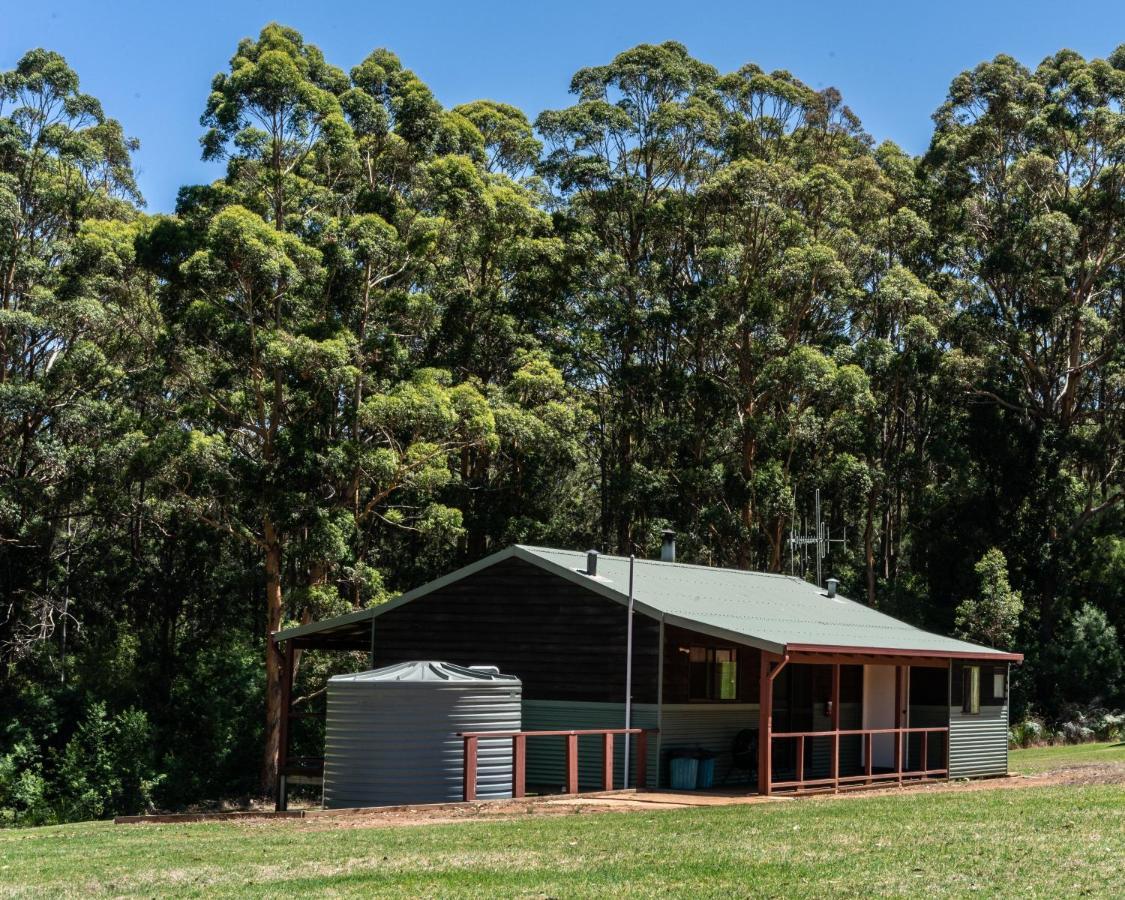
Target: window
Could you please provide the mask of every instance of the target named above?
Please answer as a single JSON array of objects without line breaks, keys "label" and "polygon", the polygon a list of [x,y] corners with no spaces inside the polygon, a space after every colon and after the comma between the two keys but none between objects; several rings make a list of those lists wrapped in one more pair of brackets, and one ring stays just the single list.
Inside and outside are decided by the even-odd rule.
[{"label": "window", "polygon": [[963,670],[962,712],[969,714],[980,714],[981,684],[980,675],[981,671],[979,666],[966,666]]},{"label": "window", "polygon": [[737,651],[731,648],[723,648],[692,646],[689,652],[690,665],[689,698],[693,701],[735,701],[738,697]]},{"label": "window", "polygon": [[999,669],[994,671],[993,678],[993,691],[992,696],[994,700],[1002,701],[1005,697],[1005,673]]}]

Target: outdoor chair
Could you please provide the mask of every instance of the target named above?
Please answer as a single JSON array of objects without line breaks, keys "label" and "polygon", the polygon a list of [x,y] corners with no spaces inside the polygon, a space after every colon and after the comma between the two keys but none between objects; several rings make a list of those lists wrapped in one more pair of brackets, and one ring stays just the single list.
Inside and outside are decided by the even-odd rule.
[{"label": "outdoor chair", "polygon": [[759,740],[758,730],[742,729],[734,736],[731,748],[731,764],[724,778],[724,786],[735,772],[745,772],[749,782],[755,783],[757,779]]}]

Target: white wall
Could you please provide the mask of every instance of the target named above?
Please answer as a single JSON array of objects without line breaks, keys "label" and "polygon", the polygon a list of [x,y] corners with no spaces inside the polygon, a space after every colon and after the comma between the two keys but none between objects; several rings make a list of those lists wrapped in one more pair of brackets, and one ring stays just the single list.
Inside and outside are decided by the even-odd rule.
[{"label": "white wall", "polygon": [[[895,681],[896,667],[888,665],[865,665],[863,681],[863,729],[890,728],[895,727]],[[878,767],[894,767],[894,736],[888,734],[873,736],[873,766]]]}]

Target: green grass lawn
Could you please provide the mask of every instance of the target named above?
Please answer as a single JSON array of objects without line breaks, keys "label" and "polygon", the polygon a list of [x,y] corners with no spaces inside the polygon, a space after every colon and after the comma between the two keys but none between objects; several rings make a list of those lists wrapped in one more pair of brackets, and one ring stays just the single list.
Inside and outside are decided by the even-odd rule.
[{"label": "green grass lawn", "polygon": [[1069,766],[1073,766],[1106,763],[1125,763],[1125,743],[1091,743],[1085,744],[1040,747],[1012,751],[1010,755],[1010,770],[1023,774],[1033,774]]},{"label": "green grass lawn", "polygon": [[261,896],[317,892],[340,896],[795,896],[941,895],[1119,896],[1125,893],[1125,785],[1074,786],[1061,786],[813,799],[748,806],[552,817],[391,828],[331,827],[298,820],[263,823],[126,826],[98,823],[0,832],[0,896],[112,895]]}]

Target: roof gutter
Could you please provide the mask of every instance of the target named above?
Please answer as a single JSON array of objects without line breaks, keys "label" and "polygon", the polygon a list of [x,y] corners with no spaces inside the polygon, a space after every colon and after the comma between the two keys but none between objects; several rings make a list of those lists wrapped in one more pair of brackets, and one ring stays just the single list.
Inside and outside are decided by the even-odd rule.
[{"label": "roof gutter", "polygon": [[982,648],[980,652],[969,651],[923,650],[916,648],[884,648],[836,645],[799,644],[785,644],[786,657],[791,653],[810,653],[855,654],[875,656],[924,656],[934,658],[963,659],[986,659],[1021,663],[1024,658],[1023,654],[997,651]]}]

